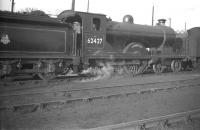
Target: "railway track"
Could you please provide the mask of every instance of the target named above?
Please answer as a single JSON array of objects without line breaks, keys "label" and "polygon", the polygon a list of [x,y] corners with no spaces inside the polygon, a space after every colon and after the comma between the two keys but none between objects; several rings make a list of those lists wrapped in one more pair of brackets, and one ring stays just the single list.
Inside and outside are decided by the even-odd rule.
[{"label": "railway track", "polygon": [[[68,83],[72,81],[79,81],[83,79],[88,79],[93,78],[93,76],[79,75],[75,75],[71,76],[62,76],[50,81],[47,81],[39,79],[24,78],[16,79],[12,81],[0,81],[0,89],[1,87],[4,89],[1,89],[0,94],[3,93],[11,91],[22,91],[26,90],[42,88],[46,88],[50,86],[54,86],[59,84],[62,83]],[[193,71],[188,71],[190,72],[180,72],[177,74],[184,74],[193,73]],[[169,75],[172,73],[162,73],[158,75]],[[142,76],[149,76],[154,75],[156,74],[145,74]]]},{"label": "railway track", "polygon": [[147,83],[131,85],[132,84],[115,86],[103,87],[99,87],[89,88],[65,90],[54,90],[42,91],[40,90],[36,91],[22,92],[22,91],[14,93],[5,93],[0,95],[0,100],[2,105],[0,106],[0,110],[8,110],[19,111],[23,110],[34,111],[42,109],[49,107],[61,107],[69,103],[82,102],[90,102],[97,99],[105,99],[121,97],[126,97],[130,95],[137,94],[151,93],[168,90],[175,90],[180,88],[189,87],[196,87],[200,86],[199,78],[192,78],[192,79],[173,81],[159,82]]},{"label": "railway track", "polygon": [[[60,84],[67,84],[72,81],[72,82],[74,81],[78,81],[78,82],[82,80],[89,79],[90,81],[90,78],[96,78],[94,77],[88,77],[82,76],[84,77],[78,76],[71,76],[73,77],[69,77],[62,79],[64,78],[59,79],[55,79],[48,82],[47,81],[39,80],[28,80],[9,82],[0,82],[0,87],[2,87],[0,92],[0,96],[3,93],[8,93],[14,91],[12,92],[22,91],[26,91],[26,90],[28,91],[33,90],[33,91],[37,89],[44,89],[48,88],[52,86],[56,86]],[[171,75],[168,73],[164,73],[166,74],[162,73],[164,74],[159,74],[160,76]],[[185,74],[185,72],[178,72],[180,73],[176,73],[179,74]],[[150,76],[151,76],[151,74],[147,75]],[[191,73],[192,75],[192,72],[188,72]],[[145,74],[144,78],[146,76]],[[186,74],[188,74],[187,72]],[[154,73],[153,75],[155,75]],[[192,77],[194,77],[193,75]]]},{"label": "railway track", "polygon": [[57,85],[58,83],[63,82],[65,83],[68,82],[75,80],[79,80],[85,78],[85,76],[74,76],[66,77],[62,76],[64,77],[57,78],[53,80],[49,81],[47,81],[39,79],[29,79],[31,78],[26,79],[26,78],[18,80],[10,81],[2,81],[0,82],[0,86],[3,87],[3,91],[0,92],[16,91],[20,91],[33,89],[44,88],[51,86]]},{"label": "railway track", "polygon": [[[163,116],[156,117],[140,120],[133,121],[119,124],[115,125],[111,125],[102,127],[100,127],[89,129],[87,130],[142,130],[151,129],[162,130],[166,130],[171,129],[169,130],[177,129],[177,127],[186,128],[190,129],[191,130],[196,130],[200,128],[200,125],[199,127],[197,126],[200,122],[200,108],[194,110],[177,113],[167,115]],[[198,120],[198,122],[194,122],[197,120]],[[195,127],[196,124],[196,129]]]},{"label": "railway track", "polygon": [[167,84],[164,86],[167,87],[170,85],[176,86],[180,83],[184,83],[184,82],[188,83],[188,82],[193,84],[194,81],[198,81],[200,79],[198,78],[194,78],[190,79],[186,79],[188,80],[183,79],[183,80],[165,81],[152,82],[144,83],[134,84],[130,84],[114,86],[109,86],[103,87],[105,86],[89,88],[77,89],[62,90],[64,89],[62,87],[61,90],[57,89],[58,90],[51,90],[49,87],[49,90],[43,89],[38,89],[40,90],[34,89],[36,90],[30,90],[23,92],[22,89],[16,90],[12,90],[11,93],[0,93],[0,97],[2,98],[3,97],[20,96],[31,95],[43,94],[56,93],[72,93],[86,91],[95,91],[108,89],[112,89],[113,92],[113,89],[120,89],[120,91],[124,91],[121,89],[128,89],[128,90],[132,89],[137,90],[137,89],[141,89],[142,86],[146,86],[148,88],[152,86],[154,86],[153,88],[157,87],[155,86],[159,87],[159,85]]}]

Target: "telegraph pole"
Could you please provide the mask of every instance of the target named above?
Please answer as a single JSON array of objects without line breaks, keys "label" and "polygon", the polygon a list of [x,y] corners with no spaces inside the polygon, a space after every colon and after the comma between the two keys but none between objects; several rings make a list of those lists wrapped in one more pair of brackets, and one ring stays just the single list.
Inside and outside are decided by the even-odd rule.
[{"label": "telegraph pole", "polygon": [[152,27],[154,24],[154,6],[153,4],[152,11]]},{"label": "telegraph pole", "polygon": [[72,5],[71,10],[74,11],[75,9],[75,0],[72,0]]},{"label": "telegraph pole", "polygon": [[171,27],[171,18],[169,18],[169,27]]},{"label": "telegraph pole", "polygon": [[185,32],[187,29],[187,23],[185,21]]},{"label": "telegraph pole", "polygon": [[14,7],[15,3],[14,0],[12,0],[11,11],[12,12],[14,12]]},{"label": "telegraph pole", "polygon": [[88,0],[87,11],[88,13],[89,11],[89,0]]}]

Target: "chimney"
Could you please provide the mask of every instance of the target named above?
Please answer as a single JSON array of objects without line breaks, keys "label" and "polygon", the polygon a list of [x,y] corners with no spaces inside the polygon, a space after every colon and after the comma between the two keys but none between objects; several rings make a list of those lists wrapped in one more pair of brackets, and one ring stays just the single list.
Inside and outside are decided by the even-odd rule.
[{"label": "chimney", "polygon": [[157,25],[160,25],[165,26],[166,20],[167,19],[158,19],[158,21]]}]

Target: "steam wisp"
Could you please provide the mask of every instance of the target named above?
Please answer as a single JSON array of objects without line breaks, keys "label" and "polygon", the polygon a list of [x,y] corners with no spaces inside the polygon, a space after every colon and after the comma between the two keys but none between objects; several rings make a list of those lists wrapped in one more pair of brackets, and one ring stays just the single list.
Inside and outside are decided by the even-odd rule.
[{"label": "steam wisp", "polygon": [[88,82],[95,81],[97,80],[110,78],[113,74],[114,73],[114,69],[112,65],[111,67],[111,65],[107,63],[108,64],[101,64],[102,67],[97,67],[93,68],[91,67],[85,70],[83,70],[82,74],[94,76],[92,78],[86,79],[81,80],[81,82]]}]

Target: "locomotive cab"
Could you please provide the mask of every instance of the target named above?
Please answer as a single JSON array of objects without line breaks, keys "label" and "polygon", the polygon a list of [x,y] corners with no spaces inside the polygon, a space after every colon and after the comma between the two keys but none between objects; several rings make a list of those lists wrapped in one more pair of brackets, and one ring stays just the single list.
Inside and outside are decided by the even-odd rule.
[{"label": "locomotive cab", "polygon": [[[83,64],[88,65],[89,63],[89,59],[90,59],[94,58],[97,54],[103,52],[101,51],[104,47],[106,30],[106,16],[101,14],[97,14],[82,12],[73,11],[69,10],[65,10],[67,11],[63,11],[58,17],[62,22],[71,23],[71,24],[74,29],[74,55],[76,56],[80,56],[83,63]],[[80,27],[79,27],[74,24],[79,23]],[[76,29],[79,28],[81,29]]]}]

